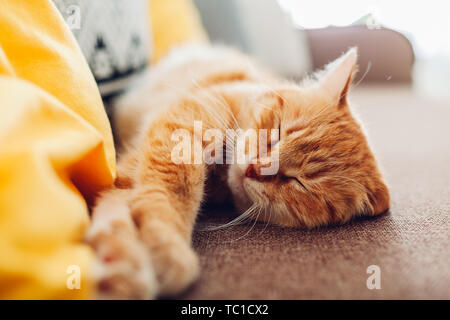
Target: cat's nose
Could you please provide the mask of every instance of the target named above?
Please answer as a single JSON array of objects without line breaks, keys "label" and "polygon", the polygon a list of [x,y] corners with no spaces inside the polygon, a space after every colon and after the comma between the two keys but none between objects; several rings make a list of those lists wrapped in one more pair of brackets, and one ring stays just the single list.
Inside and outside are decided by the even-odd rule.
[{"label": "cat's nose", "polygon": [[263,180],[263,178],[260,173],[260,168],[256,166],[253,164],[249,164],[245,172],[245,176],[249,178],[255,179],[259,181]]}]

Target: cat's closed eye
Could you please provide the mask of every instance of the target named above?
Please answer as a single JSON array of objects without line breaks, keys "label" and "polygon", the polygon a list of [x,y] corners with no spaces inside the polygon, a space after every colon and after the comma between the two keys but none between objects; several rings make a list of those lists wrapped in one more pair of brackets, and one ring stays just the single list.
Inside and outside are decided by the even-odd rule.
[{"label": "cat's closed eye", "polygon": [[302,183],[301,179],[297,178],[299,177],[293,176],[283,176],[282,179],[286,181],[292,181],[296,183],[302,187],[303,189],[307,190],[306,186]]}]

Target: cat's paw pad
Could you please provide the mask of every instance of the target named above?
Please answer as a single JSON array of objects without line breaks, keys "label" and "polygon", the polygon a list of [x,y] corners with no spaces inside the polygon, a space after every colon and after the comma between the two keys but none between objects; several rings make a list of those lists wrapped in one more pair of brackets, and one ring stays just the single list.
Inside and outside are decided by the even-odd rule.
[{"label": "cat's paw pad", "polygon": [[150,299],[156,296],[158,287],[156,279],[156,275],[151,265],[148,253],[144,245],[135,238],[127,235],[122,235],[101,233],[89,240],[98,255],[94,265],[94,279],[97,286],[97,296],[101,299]]}]

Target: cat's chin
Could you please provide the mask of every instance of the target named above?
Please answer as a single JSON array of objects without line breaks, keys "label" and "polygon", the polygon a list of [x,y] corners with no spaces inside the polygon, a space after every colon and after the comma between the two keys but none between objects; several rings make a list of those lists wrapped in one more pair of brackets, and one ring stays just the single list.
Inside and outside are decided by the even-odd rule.
[{"label": "cat's chin", "polygon": [[249,196],[247,191],[244,185],[245,175],[244,176],[245,170],[245,166],[241,165],[230,165],[228,172],[228,177],[227,182],[233,196],[234,203],[238,210],[244,211],[250,207],[253,203]]}]

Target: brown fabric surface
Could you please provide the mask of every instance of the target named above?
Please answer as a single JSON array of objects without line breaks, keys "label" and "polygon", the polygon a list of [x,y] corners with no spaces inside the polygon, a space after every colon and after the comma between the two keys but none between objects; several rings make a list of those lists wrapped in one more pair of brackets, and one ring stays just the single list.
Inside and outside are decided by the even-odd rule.
[{"label": "brown fabric surface", "polygon": [[[191,299],[370,299],[426,299],[431,298],[450,299],[450,253],[448,246],[450,235],[450,104],[418,97],[405,88],[358,88],[353,95],[353,101],[361,105],[357,110],[369,130],[370,142],[375,150],[390,186],[392,201],[390,212],[377,218],[358,220],[344,226],[325,228],[310,231],[282,228],[258,224],[248,233],[253,223],[213,232],[196,232],[194,236],[194,246],[201,258],[202,274],[197,283],[180,298]],[[369,290],[366,286],[366,268],[373,264],[381,267],[381,290]],[[212,213],[199,223],[200,227],[206,224],[218,224],[227,220]]]}]

